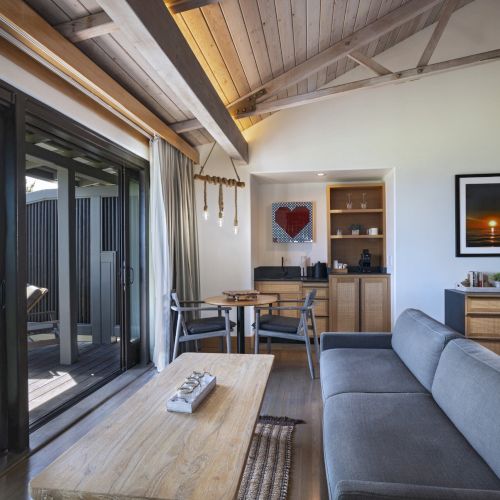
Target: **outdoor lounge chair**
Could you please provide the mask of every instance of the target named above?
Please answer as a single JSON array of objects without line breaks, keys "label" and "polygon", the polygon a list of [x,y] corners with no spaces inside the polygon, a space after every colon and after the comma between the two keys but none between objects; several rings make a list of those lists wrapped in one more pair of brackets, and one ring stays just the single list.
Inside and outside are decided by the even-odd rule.
[{"label": "outdoor lounge chair", "polygon": [[[48,289],[34,286],[35,285],[27,285],[27,310],[28,318],[27,331],[29,339],[33,335],[52,333],[57,337],[59,336],[58,321],[55,316],[55,311],[31,312],[48,293]],[[36,317],[49,315],[50,320],[46,321],[35,321]]]}]

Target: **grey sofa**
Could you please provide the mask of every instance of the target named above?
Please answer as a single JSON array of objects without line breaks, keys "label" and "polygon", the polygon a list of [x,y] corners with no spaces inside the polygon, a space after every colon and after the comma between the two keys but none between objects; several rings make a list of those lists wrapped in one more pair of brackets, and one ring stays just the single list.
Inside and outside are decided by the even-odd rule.
[{"label": "grey sofa", "polygon": [[326,472],[330,499],[500,499],[500,357],[462,336],[417,310],[408,309],[398,318],[393,333],[322,333],[321,338],[321,386],[324,405],[323,416],[323,441]]}]

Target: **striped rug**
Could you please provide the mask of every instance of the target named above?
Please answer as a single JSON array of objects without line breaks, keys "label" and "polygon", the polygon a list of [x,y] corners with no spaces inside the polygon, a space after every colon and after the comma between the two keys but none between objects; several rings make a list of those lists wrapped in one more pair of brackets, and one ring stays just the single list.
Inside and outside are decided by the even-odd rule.
[{"label": "striped rug", "polygon": [[302,421],[284,417],[261,416],[257,424],[250,448],[238,495],[238,500],[285,500],[287,496],[292,453],[292,438],[295,426]]}]

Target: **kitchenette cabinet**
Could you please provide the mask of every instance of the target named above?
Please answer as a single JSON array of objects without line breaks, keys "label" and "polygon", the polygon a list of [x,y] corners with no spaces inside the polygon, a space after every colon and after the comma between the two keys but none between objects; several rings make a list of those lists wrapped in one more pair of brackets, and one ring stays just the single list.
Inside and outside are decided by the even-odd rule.
[{"label": "kitchenette cabinet", "polygon": [[346,274],[344,275],[330,275],[329,284],[330,310],[329,318],[331,331],[348,332],[371,332],[375,331],[382,332],[391,330],[390,298],[390,276],[379,274]]}]

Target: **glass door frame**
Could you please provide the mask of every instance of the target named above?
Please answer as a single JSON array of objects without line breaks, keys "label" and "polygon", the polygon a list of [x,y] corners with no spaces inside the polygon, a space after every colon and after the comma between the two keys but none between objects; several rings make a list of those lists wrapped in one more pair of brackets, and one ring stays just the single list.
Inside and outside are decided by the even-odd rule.
[{"label": "glass door frame", "polygon": [[[5,329],[0,331],[0,376],[4,383],[0,385],[0,397],[4,403],[0,415],[0,423],[7,437],[6,445],[9,452],[19,452],[29,449],[28,374],[26,291],[27,276],[26,267],[26,210],[25,157],[26,153],[25,126],[28,119],[30,124],[41,127],[48,127],[48,131],[110,161],[136,170],[141,179],[146,179],[149,162],[53,109],[0,80],[0,106],[6,111],[7,123],[4,129],[4,145],[5,158],[0,158],[2,170],[3,192],[0,188],[0,207],[5,215],[2,239],[5,262]],[[141,269],[141,363],[149,362],[147,307],[147,282],[148,274]],[[141,268],[147,264],[147,224],[147,196],[141,196]],[[88,394],[84,392],[81,397],[71,400],[72,405]],[[141,194],[148,193],[148,188],[141,184]]]}]

